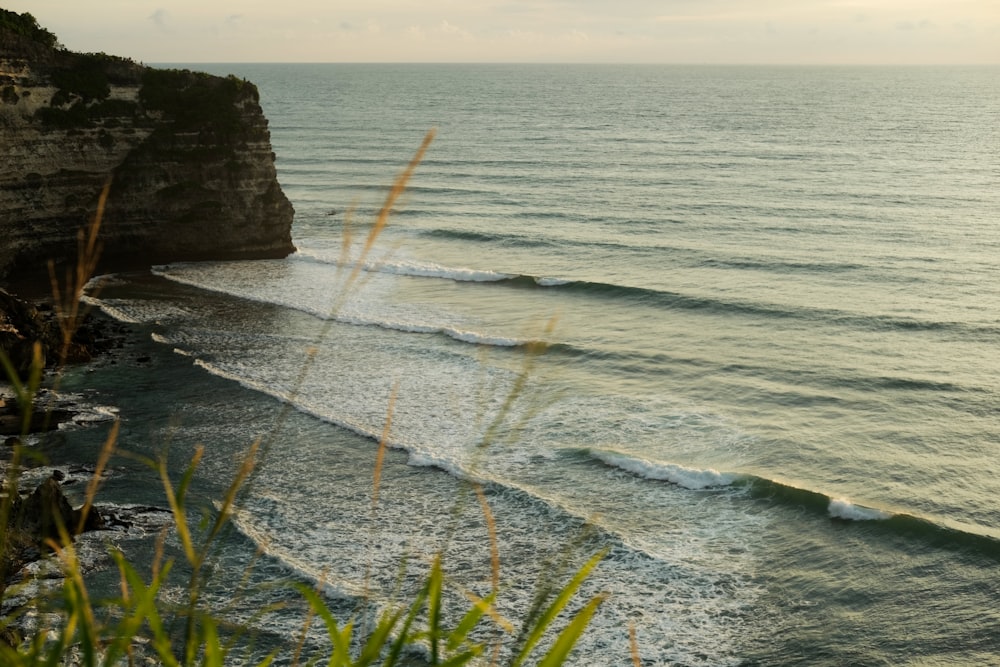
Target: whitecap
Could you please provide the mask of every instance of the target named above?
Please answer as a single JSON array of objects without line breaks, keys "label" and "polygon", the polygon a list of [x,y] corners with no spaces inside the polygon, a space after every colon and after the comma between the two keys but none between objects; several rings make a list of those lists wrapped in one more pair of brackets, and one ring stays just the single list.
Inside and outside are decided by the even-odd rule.
[{"label": "whitecap", "polygon": [[883,511],[854,504],[845,499],[831,499],[829,504],[828,511],[832,518],[856,521],[884,520],[890,518],[894,515]]},{"label": "whitecap", "polygon": [[724,473],[710,468],[702,469],[683,466],[678,464],[655,462],[623,453],[605,450],[589,450],[591,456],[610,466],[618,468],[647,479],[665,481],[693,490],[728,486],[738,479],[739,475],[732,473]]},{"label": "whitecap", "polygon": [[540,277],[535,279],[536,284],[543,287],[553,287],[562,286],[570,284],[575,281],[564,279],[548,277]]}]

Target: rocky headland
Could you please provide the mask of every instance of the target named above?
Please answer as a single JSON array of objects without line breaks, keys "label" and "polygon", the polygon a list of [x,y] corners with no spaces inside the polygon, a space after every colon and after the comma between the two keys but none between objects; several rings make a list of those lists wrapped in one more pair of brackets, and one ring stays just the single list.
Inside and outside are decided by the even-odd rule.
[{"label": "rocky headland", "polygon": [[[78,263],[81,233],[100,218],[96,264],[86,269],[98,273],[145,269],[154,264],[178,261],[280,258],[294,251],[291,240],[292,206],[278,184],[268,125],[260,106],[257,88],[246,80],[187,71],[149,68],[124,57],[69,52],[30,15],[0,10],[0,190],[0,348],[20,375],[27,374],[37,342],[48,365],[85,360],[115,344],[115,334],[100,320],[79,318],[68,332],[51,302],[50,267],[60,281]],[[62,297],[82,286],[64,284]],[[12,291],[31,298],[34,304],[16,297]],[[0,368],[0,386],[7,378]]]},{"label": "rocky headland", "polygon": [[291,240],[292,206],[278,185],[268,126],[255,85],[245,80],[186,71],[150,68],[121,57],[70,52],[60,48],[54,35],[38,25],[32,16],[0,10],[0,184],[0,281],[24,284],[24,275],[46,276],[49,260],[58,264],[77,261],[77,232],[94,218],[103,186],[111,184],[100,231],[102,272],[142,268],[171,261],[284,257],[294,250]]},{"label": "rocky headland", "polygon": [[[48,295],[50,266],[60,278],[78,262],[80,232],[100,218],[99,261],[92,269],[98,273],[145,269],[154,264],[178,261],[281,258],[294,251],[291,240],[292,206],[278,185],[268,126],[255,85],[245,80],[186,71],[150,68],[122,57],[68,52],[31,15],[0,10],[0,298],[0,350],[22,378],[30,370],[37,342],[48,365],[85,360],[121,345],[122,328],[101,318],[79,318],[70,334]],[[55,524],[101,529],[109,520],[98,509],[85,524],[59,491],[65,476],[55,471],[35,488],[0,489],[0,532],[0,601],[11,574],[52,535]],[[52,428],[75,409],[54,401],[26,426],[5,372],[0,368],[0,445],[10,453],[27,431]],[[35,407],[47,400],[45,390],[34,397]],[[106,187],[106,203],[98,204]]]}]

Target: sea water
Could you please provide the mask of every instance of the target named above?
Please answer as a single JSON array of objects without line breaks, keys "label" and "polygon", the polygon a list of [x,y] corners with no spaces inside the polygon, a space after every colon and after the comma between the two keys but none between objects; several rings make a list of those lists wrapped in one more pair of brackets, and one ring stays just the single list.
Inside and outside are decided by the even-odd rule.
[{"label": "sea water", "polygon": [[[491,591],[491,529],[499,545],[502,615],[523,618],[539,585],[566,579],[592,553],[608,550],[579,595],[607,594],[572,664],[630,665],[630,627],[644,665],[1000,664],[1000,242],[999,71],[995,68],[888,68],[473,65],[237,65],[196,66],[256,82],[270,126],[280,182],[297,210],[292,234],[299,251],[283,261],[166,264],[146,276],[118,275],[93,298],[109,314],[134,326],[146,362],[104,367],[77,381],[119,407],[123,450],[168,458],[175,475],[205,446],[193,499],[211,509],[252,441],[261,439],[263,456],[217,557],[214,603],[225,609],[250,563],[249,588],[229,612],[278,642],[301,628],[301,605],[255,617],[252,611],[295,596],[256,584],[296,578],[320,586],[346,617],[367,597],[379,609],[405,598],[436,553],[442,553],[453,602]],[[362,246],[390,185],[432,127],[438,134],[370,253]],[[124,458],[104,493],[122,502],[157,502],[156,473]],[[379,440],[392,448],[375,481]],[[480,484],[492,518],[487,520],[473,485]]]}]

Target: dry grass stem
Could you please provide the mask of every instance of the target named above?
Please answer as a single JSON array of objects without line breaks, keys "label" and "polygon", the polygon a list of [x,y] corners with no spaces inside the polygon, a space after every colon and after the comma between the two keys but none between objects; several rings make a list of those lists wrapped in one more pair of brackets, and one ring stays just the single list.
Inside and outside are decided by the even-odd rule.
[{"label": "dry grass stem", "polygon": [[[543,331],[544,338],[531,340],[526,346],[524,361],[521,368],[500,408],[487,428],[478,446],[481,450],[487,448],[495,442],[500,431],[508,422],[514,406],[524,392],[528,382],[533,374],[536,358],[547,351],[549,346],[548,339],[554,331],[558,321],[558,317],[554,316],[549,319]],[[542,406],[537,406],[525,413],[512,430],[511,437],[515,437],[529,420],[540,410]]]},{"label": "dry grass stem", "polygon": [[642,663],[639,651],[636,628],[635,627],[634,621],[629,621],[629,642],[631,659],[634,667],[642,667]]},{"label": "dry grass stem", "polygon": [[390,394],[385,422],[377,451],[373,476],[372,509],[375,510],[378,504],[380,485],[384,459],[390,437],[393,416],[395,404],[399,387],[398,379],[394,384]]},{"label": "dry grass stem", "polygon": [[495,519],[487,500],[481,484],[475,483],[474,488],[482,510],[487,527],[490,543],[491,569],[491,579],[492,589],[495,594],[499,591],[500,577],[500,560]]},{"label": "dry grass stem", "polygon": [[115,420],[101,450],[96,467],[85,493],[85,502],[81,509],[78,523],[75,533],[82,533],[91,508],[99,486],[105,469],[115,448],[120,426],[120,420]]},{"label": "dry grass stem", "polygon": [[355,264],[342,289],[335,310],[339,310],[339,306],[343,303],[364,267],[365,260],[369,255],[376,241],[388,223],[390,215],[396,203],[405,190],[408,182],[427,151],[437,132],[432,128],[427,133],[416,153],[407,166],[397,177],[389,191],[372,227],[369,231],[362,249],[361,255]]},{"label": "dry grass stem", "polygon": [[[314,620],[316,612],[315,608],[309,604],[300,632],[300,636],[295,648],[292,660],[292,667],[298,667],[308,634]],[[315,590],[318,595],[326,585],[328,571],[324,569],[323,573],[316,585]]]},{"label": "dry grass stem", "polygon": [[82,320],[83,313],[81,307],[84,290],[96,270],[101,252],[99,234],[111,185],[110,179],[102,189],[95,214],[88,226],[80,230],[77,237],[78,253],[75,269],[67,269],[64,289],[60,289],[53,262],[49,262],[48,266],[53,300],[62,339],[59,361],[64,366],[68,356],[73,337]]}]

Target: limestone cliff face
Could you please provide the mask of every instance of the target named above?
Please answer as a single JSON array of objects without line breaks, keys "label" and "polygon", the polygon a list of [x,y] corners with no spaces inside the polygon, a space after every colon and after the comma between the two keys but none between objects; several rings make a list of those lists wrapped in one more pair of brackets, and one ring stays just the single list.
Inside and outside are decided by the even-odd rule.
[{"label": "limestone cliff face", "polygon": [[233,77],[223,78],[193,72],[147,68],[127,60],[100,54],[73,54],[57,48],[51,33],[20,29],[19,19],[33,25],[34,19],[0,10],[0,279],[19,271],[43,271],[48,261],[75,262],[78,230],[93,218],[102,186],[111,183],[101,229],[103,271],[143,267],[155,263],[186,260],[282,257],[295,250],[291,242],[292,207],[277,182],[268,128],[255,85]]}]

